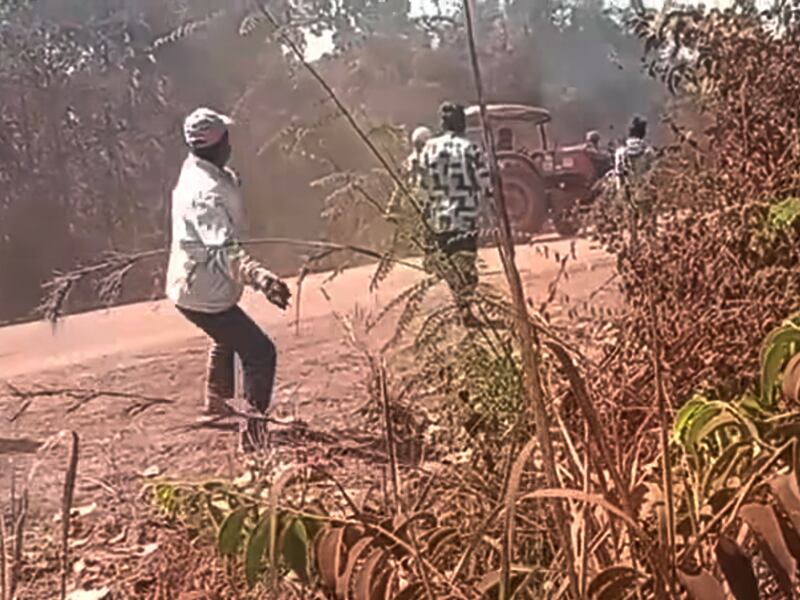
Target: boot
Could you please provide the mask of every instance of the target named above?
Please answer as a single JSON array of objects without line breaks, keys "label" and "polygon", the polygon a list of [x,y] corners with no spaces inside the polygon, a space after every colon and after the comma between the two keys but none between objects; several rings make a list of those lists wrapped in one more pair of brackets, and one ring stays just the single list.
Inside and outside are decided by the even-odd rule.
[{"label": "boot", "polygon": [[215,394],[207,393],[204,402],[204,414],[211,416],[219,416],[232,415],[234,411],[227,402],[227,399],[221,397]]},{"label": "boot", "polygon": [[231,415],[232,411],[227,402],[233,399],[235,390],[234,379],[234,354],[232,350],[216,342],[212,342],[208,355],[206,379],[206,390],[204,404],[204,411],[208,416]]}]

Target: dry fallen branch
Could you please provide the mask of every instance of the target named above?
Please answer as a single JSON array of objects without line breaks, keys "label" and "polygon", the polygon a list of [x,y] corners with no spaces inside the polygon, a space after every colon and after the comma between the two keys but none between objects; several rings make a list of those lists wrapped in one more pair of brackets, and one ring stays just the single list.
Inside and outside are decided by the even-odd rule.
[{"label": "dry fallen branch", "polygon": [[88,403],[101,397],[130,399],[136,401],[125,409],[125,413],[130,416],[136,416],[155,406],[172,404],[176,401],[167,398],[146,396],[138,393],[132,393],[110,390],[73,388],[37,388],[29,390],[24,390],[6,382],[7,395],[21,401],[19,408],[7,419],[13,423],[20,419],[27,411],[36,399],[50,397],[63,397],[70,398],[76,401],[66,408],[66,413],[72,413],[82,408]]}]

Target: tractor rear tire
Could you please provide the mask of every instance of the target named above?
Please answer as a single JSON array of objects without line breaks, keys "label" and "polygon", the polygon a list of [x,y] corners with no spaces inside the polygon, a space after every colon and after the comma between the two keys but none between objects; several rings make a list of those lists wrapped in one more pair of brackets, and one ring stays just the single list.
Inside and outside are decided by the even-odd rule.
[{"label": "tractor rear tire", "polygon": [[589,197],[591,191],[580,189],[568,188],[564,190],[558,189],[550,191],[550,214],[552,223],[557,233],[563,237],[574,237],[580,232],[582,223],[581,210],[583,199]]},{"label": "tractor rear tire", "polygon": [[557,233],[562,237],[568,238],[576,236],[581,229],[580,216],[576,214],[571,210],[561,210],[552,215],[552,223]]},{"label": "tractor rear tire", "polygon": [[534,163],[522,155],[514,153],[502,153],[498,158],[502,180],[503,191],[512,231],[527,234],[535,234],[541,231],[548,217],[547,197],[544,179],[537,172]]}]

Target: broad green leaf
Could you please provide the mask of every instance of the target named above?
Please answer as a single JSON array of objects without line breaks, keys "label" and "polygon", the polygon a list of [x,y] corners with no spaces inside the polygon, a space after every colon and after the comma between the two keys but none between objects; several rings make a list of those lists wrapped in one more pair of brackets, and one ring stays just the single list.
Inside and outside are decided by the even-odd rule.
[{"label": "broad green leaf", "polygon": [[327,525],[326,521],[322,519],[311,518],[305,517],[301,517],[303,523],[305,527],[309,540],[313,541],[316,537],[319,532]]},{"label": "broad green leaf", "polygon": [[767,218],[768,227],[770,231],[784,231],[794,225],[800,218],[800,198],[793,197],[789,197],[770,206]]},{"label": "broad green leaf", "polygon": [[781,386],[783,397],[795,403],[800,402],[800,354],[795,353],[787,362],[783,370]]},{"label": "broad green leaf", "polygon": [[282,542],[282,553],[285,560],[289,567],[299,576],[302,581],[307,581],[309,577],[310,543],[310,537],[302,519],[298,518],[294,518],[289,521],[284,530]]},{"label": "broad green leaf", "polygon": [[703,409],[707,405],[707,400],[703,395],[696,394],[682,406],[675,420],[673,431],[674,440],[681,445],[685,445],[684,439],[689,425],[695,415]]},{"label": "broad green leaf", "polygon": [[758,418],[770,414],[765,412],[764,408],[761,404],[759,398],[753,394],[748,392],[742,395],[735,403],[736,407],[752,418]]},{"label": "broad green leaf", "polygon": [[218,549],[223,556],[230,556],[235,554],[241,542],[244,522],[248,511],[248,507],[240,507],[228,514],[220,527],[218,538]]},{"label": "broad green leaf", "polygon": [[251,533],[247,541],[244,559],[244,567],[247,584],[251,587],[255,585],[262,570],[263,564],[263,559],[267,544],[268,534],[271,521],[269,512],[265,512],[258,521],[256,526]]},{"label": "broad green leaf", "polygon": [[732,440],[726,433],[728,427],[734,425],[751,438],[758,442],[762,441],[758,428],[751,417],[737,405],[718,400],[707,401],[703,409],[697,412],[692,420],[688,423],[687,430],[684,437],[685,441],[685,449],[690,452],[695,453],[698,447],[705,442],[709,442],[712,435],[718,436],[714,441],[716,446],[721,452]]},{"label": "broad green leaf", "polygon": [[743,429],[747,429],[746,425],[742,420],[738,418],[730,411],[716,409],[716,414],[712,414],[712,410],[707,410],[702,419],[697,419],[693,424],[690,431],[690,439],[694,445],[698,446],[709,439],[713,434],[722,428],[730,426],[737,426]]},{"label": "broad green leaf", "polygon": [[717,479],[721,478],[721,485],[725,486],[727,477],[734,469],[739,461],[745,453],[752,451],[752,443],[749,439],[729,445],[710,465],[706,472],[702,486],[701,491],[704,498],[709,496],[712,492],[711,488]]},{"label": "broad green leaf", "polygon": [[786,363],[800,343],[800,328],[793,324],[785,324],[767,336],[761,351],[761,399],[762,405],[769,408],[774,406],[778,380],[782,370]]},{"label": "broad green leaf", "polygon": [[705,398],[696,397],[689,401],[690,406],[685,411],[681,411],[676,427],[680,424],[680,429],[676,429],[676,439],[683,448],[685,452],[696,455],[704,434],[700,434],[705,426],[719,416],[722,411],[720,407]]}]

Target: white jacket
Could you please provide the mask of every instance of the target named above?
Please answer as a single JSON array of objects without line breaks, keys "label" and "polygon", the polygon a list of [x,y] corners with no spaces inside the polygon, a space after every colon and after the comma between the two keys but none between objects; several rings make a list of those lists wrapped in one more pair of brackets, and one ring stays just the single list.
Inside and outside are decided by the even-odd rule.
[{"label": "white jacket", "polygon": [[179,307],[201,312],[214,313],[226,310],[237,304],[242,296],[243,284],[239,275],[239,262],[242,254],[239,244],[245,234],[245,216],[243,199],[237,177],[231,170],[221,168],[189,154],[183,165],[180,176],[172,194],[172,234],[170,255],[166,281],[166,296]]},{"label": "white jacket", "polygon": [[641,139],[628,137],[626,141],[625,145],[617,149],[615,156],[615,173],[620,186],[631,183],[634,184],[638,183],[644,175],[652,166],[655,159],[655,153],[652,147],[648,143]]}]

